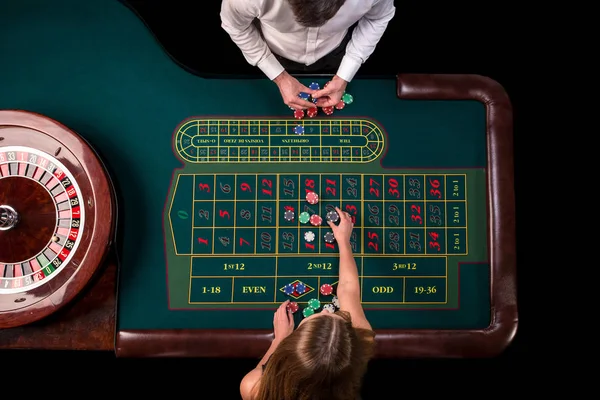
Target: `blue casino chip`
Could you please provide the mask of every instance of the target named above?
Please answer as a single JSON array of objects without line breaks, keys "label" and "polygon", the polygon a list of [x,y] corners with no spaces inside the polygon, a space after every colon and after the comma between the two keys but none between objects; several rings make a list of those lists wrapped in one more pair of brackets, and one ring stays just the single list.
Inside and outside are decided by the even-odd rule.
[{"label": "blue casino chip", "polygon": [[294,129],[294,133],[300,135],[304,134],[304,127],[301,125],[297,125]]},{"label": "blue casino chip", "polygon": [[294,292],[294,286],[291,284],[286,284],[284,288],[284,293],[287,295],[292,295]]},{"label": "blue casino chip", "polygon": [[304,292],[306,289],[306,285],[300,282],[296,286],[296,290],[299,294],[304,293]]},{"label": "blue casino chip", "polygon": [[313,90],[319,90],[320,88],[319,84],[315,82],[312,82],[309,86],[310,89]]},{"label": "blue casino chip", "polygon": [[304,92],[300,92],[298,95],[301,99],[308,100],[310,96],[309,94]]}]

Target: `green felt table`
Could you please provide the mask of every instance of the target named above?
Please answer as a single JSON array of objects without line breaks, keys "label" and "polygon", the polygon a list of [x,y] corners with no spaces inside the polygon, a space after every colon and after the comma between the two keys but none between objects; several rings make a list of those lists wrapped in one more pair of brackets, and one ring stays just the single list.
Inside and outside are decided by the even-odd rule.
[{"label": "green felt table", "polygon": [[[136,14],[117,1],[0,1],[5,19],[0,30],[0,83],[0,109],[17,109],[42,114],[76,131],[98,151],[114,183],[119,205],[119,264],[115,335],[115,350],[119,356],[258,356],[271,340],[273,310],[286,298],[299,303],[298,321],[309,299],[318,298],[322,305],[332,302],[332,296],[319,294],[321,284],[337,285],[338,270],[337,245],[322,239],[329,226],[298,222],[302,211],[323,217],[336,205],[352,214],[356,222],[352,239],[361,287],[361,300],[379,340],[378,356],[487,356],[499,353],[510,343],[516,329],[514,214],[512,155],[512,112],[508,96],[497,82],[482,76],[401,74],[396,77],[357,78],[347,86],[355,101],[329,116],[321,112],[314,118],[295,119],[272,82],[261,78],[202,77],[187,72],[169,57]],[[304,84],[328,82],[329,76],[298,76]],[[303,282],[305,292],[284,293],[285,284]],[[313,206],[304,199],[308,190],[319,194],[319,202]],[[293,221],[284,219],[286,209],[295,212]],[[304,240],[306,231],[316,234],[313,242]],[[297,125],[304,126],[304,135],[293,132]]]}]

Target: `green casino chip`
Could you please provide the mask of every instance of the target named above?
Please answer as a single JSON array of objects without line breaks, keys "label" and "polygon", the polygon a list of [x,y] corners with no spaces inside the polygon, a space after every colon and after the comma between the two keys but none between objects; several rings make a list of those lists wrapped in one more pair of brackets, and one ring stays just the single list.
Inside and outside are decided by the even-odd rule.
[{"label": "green casino chip", "polygon": [[352,103],[353,101],[353,96],[348,93],[345,93],[342,97],[342,101],[347,105]]},{"label": "green casino chip", "polygon": [[310,217],[309,213],[305,212],[302,212],[299,216],[299,221],[304,224],[309,222],[310,218]]},{"label": "green casino chip", "polygon": [[316,310],[320,307],[320,302],[318,299],[314,298],[308,301],[308,306],[313,309]]},{"label": "green casino chip", "polygon": [[306,317],[307,317],[314,314],[315,312],[315,310],[313,308],[309,307],[303,309],[303,316]]}]

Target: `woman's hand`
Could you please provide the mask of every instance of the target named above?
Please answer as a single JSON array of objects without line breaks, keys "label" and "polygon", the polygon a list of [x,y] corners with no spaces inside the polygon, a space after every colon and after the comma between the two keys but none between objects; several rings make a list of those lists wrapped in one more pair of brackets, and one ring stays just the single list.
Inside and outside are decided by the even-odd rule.
[{"label": "woman's hand", "polygon": [[294,321],[292,312],[287,310],[287,305],[289,304],[289,300],[285,300],[278,308],[274,314],[273,324],[274,326],[274,332],[275,340],[280,341],[287,337],[293,332],[294,328]]},{"label": "woman's hand", "polygon": [[334,208],[340,217],[340,221],[339,225],[335,225],[335,223],[331,221],[327,221],[329,225],[333,232],[336,241],[341,242],[349,242],[353,230],[354,224],[352,218],[349,213],[342,211],[337,207]]}]

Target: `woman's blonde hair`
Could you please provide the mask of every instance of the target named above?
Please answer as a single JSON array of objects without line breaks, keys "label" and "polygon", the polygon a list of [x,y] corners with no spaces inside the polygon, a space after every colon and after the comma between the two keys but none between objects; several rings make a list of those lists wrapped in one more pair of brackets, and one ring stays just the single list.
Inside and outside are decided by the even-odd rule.
[{"label": "woman's blonde hair", "polygon": [[261,379],[255,400],[317,400],[321,399],[336,400],[357,399],[368,362],[373,357],[374,332],[370,330],[353,328],[350,313],[339,311],[335,313],[341,317],[315,317],[307,320],[279,344],[267,363]]}]

